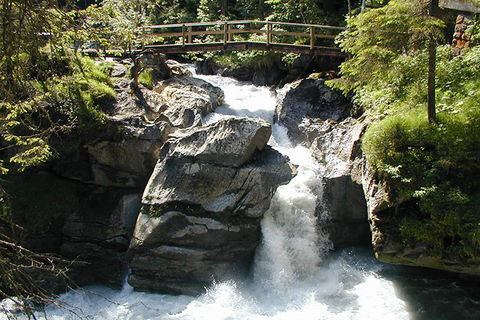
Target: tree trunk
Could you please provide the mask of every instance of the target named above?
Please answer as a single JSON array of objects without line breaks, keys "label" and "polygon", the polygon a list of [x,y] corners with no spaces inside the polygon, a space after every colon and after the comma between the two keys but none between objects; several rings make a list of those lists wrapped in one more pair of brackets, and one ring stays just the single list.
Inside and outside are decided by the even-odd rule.
[{"label": "tree trunk", "polygon": [[[428,44],[428,51],[429,55],[428,64],[428,94],[427,98],[428,112],[427,110],[429,123],[437,123],[436,110],[436,95],[435,91],[436,85],[435,77],[436,73],[436,40],[432,34]],[[427,15],[434,17],[435,10],[438,6],[438,0],[427,0]]]},{"label": "tree trunk", "polygon": [[436,110],[436,95],[435,91],[436,83],[435,79],[436,71],[436,44],[434,39],[431,39],[429,43],[429,50],[428,73],[428,115],[428,119],[429,123],[437,123]]},{"label": "tree trunk", "polygon": [[227,16],[228,8],[228,0],[222,0],[221,3],[221,9],[222,15]]}]

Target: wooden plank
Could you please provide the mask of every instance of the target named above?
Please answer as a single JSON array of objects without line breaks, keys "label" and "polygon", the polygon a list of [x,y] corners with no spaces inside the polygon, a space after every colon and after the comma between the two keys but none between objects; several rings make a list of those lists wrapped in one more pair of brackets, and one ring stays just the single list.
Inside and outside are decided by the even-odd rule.
[{"label": "wooden plank", "polygon": [[193,36],[192,29],[194,29],[190,26],[188,26],[187,29],[187,34],[188,36],[187,41],[188,43],[192,43],[193,41]]},{"label": "wooden plank", "polygon": [[272,38],[271,39],[272,35],[272,27],[271,25],[267,25],[267,46],[269,46],[271,42]]},{"label": "wooden plank", "polygon": [[315,35],[315,31],[313,27],[310,27],[310,49],[313,50],[315,45],[315,39],[316,41]]},{"label": "wooden plank", "polygon": [[228,35],[228,41],[233,41],[232,26],[233,25],[227,25]]},{"label": "wooden plank", "polygon": [[194,35],[201,35],[199,36],[206,35],[217,35],[224,34],[224,31],[222,30],[207,30],[203,31],[193,31],[187,34]]},{"label": "wooden plank", "polygon": [[268,24],[275,25],[279,25],[297,27],[313,27],[323,29],[344,31],[346,29],[343,27],[323,25],[311,24],[293,23],[283,22],[267,21],[245,20],[234,20],[232,21],[198,22],[193,23],[177,24],[152,25],[139,28],[141,29],[159,29],[181,27],[184,25],[188,27],[189,26],[195,27],[206,26],[218,25],[219,26],[225,23],[232,25],[245,24],[261,24],[265,25]]},{"label": "wooden plank", "polygon": [[[306,53],[328,55],[343,55],[337,47],[321,47],[315,46],[316,39],[333,39],[337,36],[333,34],[322,34],[319,29],[340,30],[344,30],[344,28],[338,27],[307,24],[265,21],[243,20],[237,21],[223,21],[161,25],[157,26],[149,26],[138,29],[143,31],[142,37],[147,39],[179,37],[181,44],[169,44],[150,46],[144,48],[155,48],[172,52],[204,51],[215,50],[237,50],[232,48],[243,50],[250,48],[253,50],[268,50],[290,52]],[[273,35],[283,36],[287,36],[295,38],[309,38],[309,44],[301,45],[295,45],[291,43],[287,43],[273,42]],[[248,41],[235,41],[234,34],[266,34],[266,40],[254,42]],[[222,42],[201,43],[193,44],[193,36],[205,36],[207,35],[216,35],[224,38],[213,40]],[[285,30],[273,30],[274,26],[287,27],[296,27],[309,28],[304,32],[297,32]],[[219,26],[219,30],[194,30],[194,28],[203,28],[212,26]],[[262,25],[267,26],[263,30],[258,27]],[[218,48],[220,43],[224,48]]]},{"label": "wooden plank", "polygon": [[224,25],[224,38],[223,36],[224,43],[226,46],[228,39],[228,25],[226,22]]},{"label": "wooden plank", "polygon": [[185,34],[186,30],[184,29],[187,27],[183,26],[182,27],[182,46],[185,46]]},{"label": "wooden plank", "polygon": [[330,56],[345,57],[346,55],[337,48],[323,47],[316,46],[312,51],[309,45],[296,45],[277,43],[270,43],[270,47],[264,42],[253,42],[245,41],[243,42],[235,42],[224,44],[223,42],[207,43],[198,43],[186,44],[185,47],[178,45],[156,45],[146,46],[143,50],[155,50],[164,53],[180,53],[200,51],[235,50],[256,50],[269,51],[290,52],[308,54]]},{"label": "wooden plank", "polygon": [[280,22],[268,21],[263,22],[267,24],[280,25],[298,27],[313,27],[323,29],[335,30],[339,30],[344,31],[345,29],[344,27],[332,26],[325,25],[309,24],[296,23]]}]

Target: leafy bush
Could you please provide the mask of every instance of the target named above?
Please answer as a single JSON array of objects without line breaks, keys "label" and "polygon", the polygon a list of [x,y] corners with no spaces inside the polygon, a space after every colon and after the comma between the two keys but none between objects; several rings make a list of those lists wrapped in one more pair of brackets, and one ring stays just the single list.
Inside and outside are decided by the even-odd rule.
[{"label": "leafy bush", "polygon": [[50,77],[45,81],[34,80],[30,81],[32,95],[30,99],[16,103],[0,103],[0,112],[3,116],[0,122],[0,132],[5,143],[15,148],[13,155],[8,159],[9,163],[15,165],[17,169],[22,170],[30,166],[41,164],[50,158],[53,154],[48,142],[50,136],[75,128],[89,128],[105,122],[106,116],[102,109],[116,94],[110,81],[108,64],[100,63],[88,58],[82,57],[70,56],[68,68],[70,74]]},{"label": "leafy bush", "polygon": [[154,82],[153,78],[152,69],[146,69],[141,72],[138,77],[138,82],[145,86],[147,88],[151,90],[154,86]]},{"label": "leafy bush", "polygon": [[98,63],[90,58],[82,57],[80,59],[72,62],[73,74],[52,80],[46,88],[45,94],[46,100],[55,111],[73,121],[75,126],[83,127],[94,126],[105,121],[105,115],[102,108],[111,99],[115,97],[116,93],[112,86],[109,75],[110,67],[107,63]]},{"label": "leafy bush", "polygon": [[389,182],[396,202],[400,202],[415,198],[419,212],[411,212],[400,221],[400,232],[405,243],[425,242],[434,254],[450,253],[468,257],[476,257],[480,252],[480,215],[478,211],[480,200],[480,142],[480,111],[467,110],[451,114],[440,114],[438,125],[429,125],[425,117],[413,111],[403,114],[387,117],[383,120],[369,127],[363,139],[362,147],[369,161],[381,176]]}]

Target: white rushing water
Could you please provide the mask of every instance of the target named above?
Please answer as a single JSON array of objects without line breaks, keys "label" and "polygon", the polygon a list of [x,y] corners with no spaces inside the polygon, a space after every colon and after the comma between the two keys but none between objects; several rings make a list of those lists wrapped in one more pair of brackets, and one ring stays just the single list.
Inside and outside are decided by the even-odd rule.
[{"label": "white rushing water", "polygon": [[[344,250],[333,254],[329,252],[331,246],[327,234],[318,228],[314,210],[321,201],[322,187],[321,182],[322,169],[313,160],[309,150],[300,146],[293,146],[288,139],[284,128],[274,124],[270,145],[290,157],[291,161],[298,166],[298,175],[287,185],[279,187],[272,201],[271,207],[262,221],[263,242],[256,255],[254,269],[250,278],[240,282],[229,281],[215,284],[199,297],[174,296],[134,292],[127,284],[122,291],[93,286],[86,291],[64,293],[58,300],[75,307],[75,313],[50,306],[46,309],[49,319],[76,319],[80,316],[90,319],[186,319],[190,320],[259,319],[322,319],[367,320],[410,319],[412,314],[405,297],[399,297],[393,281],[380,274],[384,266],[374,260],[370,254],[358,249]],[[216,113],[209,116],[205,121],[212,122],[229,115],[259,117],[272,122],[276,100],[274,92],[265,87],[259,87],[218,76],[197,76],[223,88],[226,98],[225,105],[217,109]],[[319,220],[328,219],[328,213],[324,211]],[[38,318],[44,318],[43,314],[38,314]]]}]

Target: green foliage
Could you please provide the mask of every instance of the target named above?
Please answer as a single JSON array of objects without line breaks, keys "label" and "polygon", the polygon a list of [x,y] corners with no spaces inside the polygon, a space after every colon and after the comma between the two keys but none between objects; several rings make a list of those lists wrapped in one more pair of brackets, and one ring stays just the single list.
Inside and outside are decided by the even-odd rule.
[{"label": "green foliage", "polygon": [[109,65],[96,63],[92,59],[71,55],[69,65],[70,73],[59,77],[52,77],[42,82],[31,82],[36,91],[30,99],[13,103],[0,103],[0,112],[3,116],[0,122],[0,130],[4,143],[14,148],[15,152],[7,161],[18,170],[23,170],[28,167],[38,165],[49,159],[53,153],[47,141],[51,135],[70,130],[75,127],[85,128],[94,126],[104,122],[106,117],[100,107],[116,96],[108,75]]},{"label": "green foliage", "polygon": [[68,13],[75,22],[74,27],[64,31],[61,36],[64,42],[79,45],[93,44],[104,49],[120,49],[126,51],[134,50],[135,42],[137,35],[137,28],[148,21],[149,6],[151,2],[144,0],[104,0],[98,5],[93,5],[84,10],[74,10]]},{"label": "green foliage", "polygon": [[225,3],[225,1],[207,0],[200,0],[198,8],[198,17],[200,21],[210,21],[223,20],[227,20],[227,8],[222,6],[221,2]]},{"label": "green foliage", "polygon": [[426,112],[428,59],[427,46],[430,39],[440,39],[443,23],[426,15],[422,0],[392,1],[385,6],[348,19],[348,27],[338,41],[343,50],[352,57],[341,65],[342,78],[328,83],[347,92],[353,90],[355,102],[363,108],[371,119],[382,119],[369,126],[362,140],[362,148],[368,160],[381,178],[388,182],[394,203],[414,203],[417,209],[402,213],[396,217],[400,234],[406,245],[420,242],[426,245],[431,254],[456,256],[462,258],[477,258],[480,253],[480,216],[478,209],[480,202],[480,151],[480,108],[480,47],[472,46],[463,57],[454,57],[449,45],[437,46],[436,83],[437,107],[439,122],[435,125],[428,124]]},{"label": "green foliage", "polygon": [[414,111],[403,114],[391,116],[369,127],[363,139],[362,147],[370,163],[383,178],[388,181],[397,202],[415,199],[420,213],[407,215],[401,222],[400,229],[402,237],[406,243],[424,242],[436,254],[452,253],[467,257],[473,257],[480,252],[478,228],[480,224],[478,206],[480,199],[480,147],[480,114],[478,110],[473,111],[466,109],[453,114],[440,114],[438,125],[433,126],[428,123],[425,117]]},{"label": "green foliage", "polygon": [[199,5],[199,1],[195,0],[163,0],[161,1],[144,1],[149,3],[148,6],[148,19],[144,23],[161,24],[168,23],[172,23],[193,22],[197,20],[197,9]]},{"label": "green foliage", "polygon": [[347,18],[348,25],[347,30],[339,36],[337,41],[343,51],[349,54],[350,58],[341,65],[342,78],[328,83],[333,86],[346,92],[353,91],[356,95],[356,102],[364,108],[373,108],[382,111],[392,103],[406,96],[414,96],[419,98],[422,103],[426,103],[426,80],[428,56],[426,52],[428,41],[441,38],[444,24],[441,20],[425,15],[424,0],[410,0],[406,1],[392,0],[385,7]]},{"label": "green foliage", "polygon": [[[64,27],[69,22],[68,18],[60,19],[60,13],[57,8],[55,0],[37,1],[0,0],[0,16],[2,23],[0,23],[0,100],[4,102],[11,102],[29,97],[31,88],[24,83],[34,78],[41,78],[53,71],[48,65],[37,65],[43,54],[39,49],[51,42],[49,35]],[[52,55],[55,54],[55,45],[50,45]]]},{"label": "green foliage", "polygon": [[109,100],[114,98],[116,94],[112,86],[109,74],[110,69],[108,63],[96,63],[93,59],[82,57],[79,60],[72,64],[73,74],[53,80],[46,89],[45,94],[45,99],[51,107],[57,108],[58,112],[67,116],[74,126],[85,127],[94,126],[104,122],[106,117],[102,110],[102,105],[107,104]]},{"label": "green foliage", "polygon": [[271,7],[272,13],[267,19],[273,21],[295,22],[310,23],[321,23],[319,24],[327,23],[328,17],[322,9],[318,6],[317,1],[313,0],[268,0],[264,2]]},{"label": "green foliage", "polygon": [[154,83],[152,71],[151,69],[146,69],[141,72],[138,77],[138,82],[145,86],[145,87],[149,89],[153,89],[154,85]]}]

